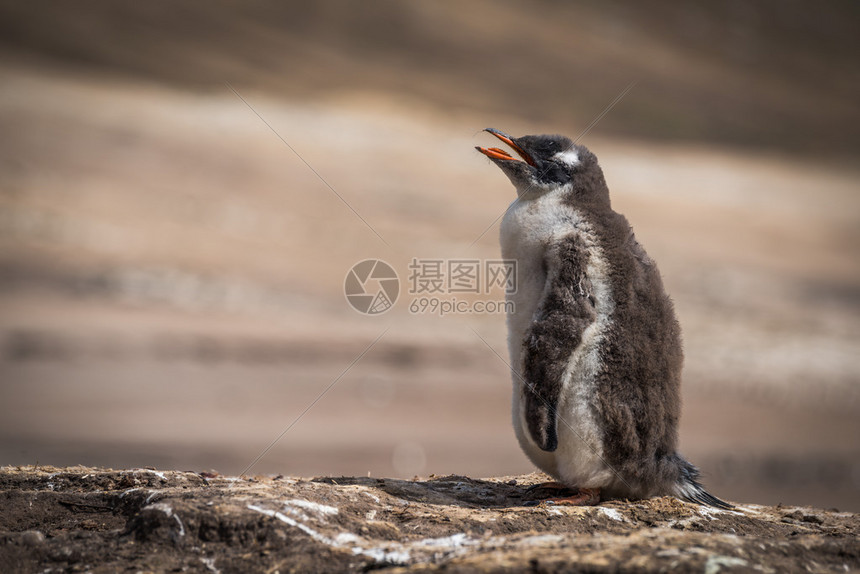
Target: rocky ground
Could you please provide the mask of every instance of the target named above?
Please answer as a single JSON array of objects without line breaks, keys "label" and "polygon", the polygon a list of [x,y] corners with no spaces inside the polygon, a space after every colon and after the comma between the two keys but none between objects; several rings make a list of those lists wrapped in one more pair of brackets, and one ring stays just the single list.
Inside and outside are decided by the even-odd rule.
[{"label": "rocky ground", "polygon": [[546,478],[538,475],[481,479],[453,476],[408,480],[366,477],[318,478],[266,477],[240,478],[193,472],[9,466],[0,468],[0,572],[88,571],[293,572],[367,571],[384,568],[393,573],[440,569],[451,572],[526,571],[626,572],[659,571],[731,572],[850,571],[860,568],[859,515],[802,507],[739,505],[735,511],[722,511],[664,498],[635,502],[611,501],[595,507],[525,506],[527,487]]},{"label": "rocky ground", "polygon": [[[537,125],[489,112],[458,122],[408,107],[282,100],[235,82],[235,89],[387,240],[387,247],[231,92],[202,95],[165,86],[8,65],[0,71],[0,237],[0,464],[215,469],[236,475],[340,375],[339,383],[253,468],[259,474],[412,476],[432,473],[498,477],[532,471],[512,433],[504,314],[414,314],[410,265],[413,258],[498,259],[498,220],[515,194],[507,179],[474,146],[496,144],[480,129],[491,125],[518,134],[541,131],[577,134],[583,126]],[[626,215],[661,270],[682,324],[686,354],[680,434],[682,452],[701,468],[711,489],[735,501],[860,509],[860,423],[860,266],[860,200],[857,170],[746,151],[596,138],[598,129],[584,141],[602,160],[618,211]],[[378,256],[394,266],[401,278],[401,299],[385,316],[368,317],[351,310],[343,294],[344,277],[355,262]],[[471,298],[496,302],[504,295],[494,290]],[[387,327],[387,333],[360,361],[349,367]],[[443,292],[440,301],[466,300],[467,295]]]}]

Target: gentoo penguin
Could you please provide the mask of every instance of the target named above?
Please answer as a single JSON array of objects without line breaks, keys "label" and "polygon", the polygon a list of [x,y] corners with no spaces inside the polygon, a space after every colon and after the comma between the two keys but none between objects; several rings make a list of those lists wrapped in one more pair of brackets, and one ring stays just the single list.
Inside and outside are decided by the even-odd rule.
[{"label": "gentoo penguin", "polygon": [[490,128],[486,129],[517,153],[521,161],[500,148],[476,148],[502,169],[519,194],[502,219],[500,235],[503,259],[517,261],[517,290],[508,296],[515,309],[507,318],[513,387],[512,415],[515,432],[523,451],[536,466],[559,482],[549,484],[578,490],[575,495],[553,500],[557,503],[587,505],[611,498],[640,499],[664,494],[725,509],[732,506],[706,492],[698,481],[699,471],[676,452],[680,405],[679,388],[683,358],[679,325],[655,264],[636,239],[626,218],[612,209],[607,185],[595,154],[565,137],[543,135],[514,138]]}]

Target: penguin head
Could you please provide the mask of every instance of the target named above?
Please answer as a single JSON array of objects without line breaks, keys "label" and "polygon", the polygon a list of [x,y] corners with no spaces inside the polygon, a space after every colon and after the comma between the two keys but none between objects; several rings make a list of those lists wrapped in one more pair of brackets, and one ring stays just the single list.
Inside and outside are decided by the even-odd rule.
[{"label": "penguin head", "polygon": [[591,172],[595,170],[600,171],[596,158],[588,149],[561,135],[529,135],[514,138],[492,127],[485,130],[509,146],[521,159],[517,159],[503,149],[476,147],[478,151],[490,158],[507,176],[515,187],[520,199],[536,198],[546,192],[561,188],[574,189],[580,187],[575,185],[578,179],[590,179]]}]

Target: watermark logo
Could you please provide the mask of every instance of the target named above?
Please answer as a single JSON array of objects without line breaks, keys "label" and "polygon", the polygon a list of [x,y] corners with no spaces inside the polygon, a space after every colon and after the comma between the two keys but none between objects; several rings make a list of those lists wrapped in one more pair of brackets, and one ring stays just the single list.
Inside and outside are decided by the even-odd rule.
[{"label": "watermark logo", "polygon": [[[412,300],[407,302],[409,313],[433,315],[515,313],[515,308],[510,296],[517,292],[517,260],[489,259],[425,259],[413,258],[408,266],[407,291]],[[371,315],[382,314],[389,310],[398,299],[400,284],[397,273],[388,263],[377,259],[368,259],[354,265],[347,275],[344,286],[346,298],[352,307],[361,313]],[[480,295],[492,295],[496,297],[480,300]]]},{"label": "watermark logo", "polygon": [[346,277],[344,285],[344,291],[348,302],[354,309],[363,314],[376,315],[384,313],[390,309],[398,299],[400,286],[400,282],[396,272],[390,265],[380,259],[368,259],[358,263],[351,268]]}]

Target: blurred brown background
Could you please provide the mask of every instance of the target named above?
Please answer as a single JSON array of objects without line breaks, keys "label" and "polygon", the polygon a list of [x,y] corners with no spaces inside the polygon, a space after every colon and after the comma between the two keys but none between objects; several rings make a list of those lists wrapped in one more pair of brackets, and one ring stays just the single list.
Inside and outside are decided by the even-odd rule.
[{"label": "blurred brown background", "polygon": [[[504,316],[497,314],[434,316],[410,314],[406,279],[411,258],[498,258],[496,219],[515,196],[505,177],[472,147],[495,142],[479,130],[490,125],[515,134],[552,132],[576,136],[632,81],[637,85],[581,140],[601,158],[615,203],[660,266],[684,327],[686,353],[682,446],[717,495],[736,501],[818,505],[860,512],[860,205],[859,8],[848,0],[814,7],[802,2],[476,2],[26,2],[1,1],[0,15],[0,464],[81,464],[241,472],[385,330],[389,330],[249,472],[404,476],[438,474],[500,475],[531,471],[510,430],[508,369],[474,332],[506,358]],[[396,308],[381,316],[361,316],[343,298],[343,279],[354,262],[379,257],[394,265],[404,283]],[[338,192],[349,208],[290,150],[285,141]]]}]

